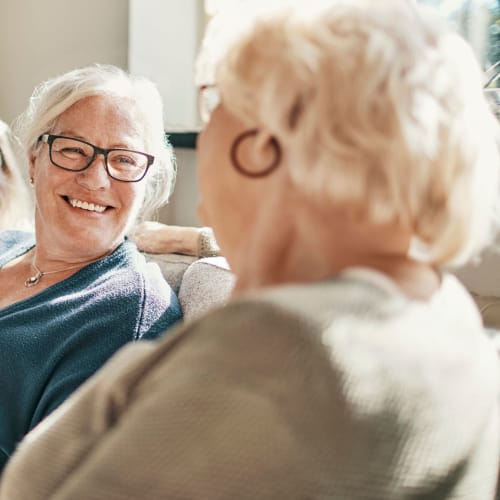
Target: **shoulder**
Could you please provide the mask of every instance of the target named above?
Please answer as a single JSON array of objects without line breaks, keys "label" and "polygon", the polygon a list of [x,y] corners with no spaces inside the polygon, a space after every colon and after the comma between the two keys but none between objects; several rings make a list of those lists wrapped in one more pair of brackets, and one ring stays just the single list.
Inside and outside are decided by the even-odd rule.
[{"label": "shoulder", "polygon": [[171,293],[171,289],[169,285],[163,277],[160,268],[154,264],[146,262],[145,258],[139,251],[133,242],[127,239],[112,253],[103,259],[89,266],[92,276],[88,276],[90,280],[96,280],[96,283],[104,284],[116,294],[130,297],[135,295],[142,296],[147,293],[150,296],[169,297]]},{"label": "shoulder", "polygon": [[29,232],[14,230],[5,230],[0,232],[0,266],[24,253],[32,247],[35,242],[33,233]]},{"label": "shoulder", "polygon": [[[363,456],[377,455],[380,460],[368,467],[367,474],[377,478],[382,463],[390,463],[399,449],[409,467],[419,467],[419,461],[427,461],[430,468],[445,468],[466,457],[496,411],[499,386],[497,370],[498,360],[458,284],[447,280],[441,293],[427,304],[409,302],[400,298],[390,299],[383,290],[378,292],[369,286],[349,305],[340,291],[354,292],[359,285],[343,283],[276,289],[236,300],[186,326],[173,350],[170,344],[169,361],[164,367],[179,373],[185,365],[201,375],[210,373],[210,383],[230,383],[233,391],[242,392],[269,405],[269,411],[285,416],[290,425],[307,422],[308,442],[299,444],[307,447],[315,440],[319,450],[327,442],[333,450],[342,445],[343,432],[371,436],[369,442],[354,439],[350,442],[351,452]],[[443,454],[442,443],[454,442],[454,449]],[[452,312],[445,310],[452,303],[466,310]],[[330,420],[328,425],[321,415]],[[465,417],[456,419],[457,413]]]},{"label": "shoulder", "polygon": [[[497,357],[494,347],[483,330],[477,310],[461,285],[452,277],[444,276],[442,290],[428,301],[413,301],[368,283],[344,279],[310,285],[275,288],[235,300],[195,322],[189,340],[190,349],[204,349],[209,343],[222,366],[229,357],[244,358],[247,365],[251,358],[257,362],[275,363],[271,370],[280,370],[280,366],[296,370],[299,377],[311,377],[311,369],[324,381],[328,381],[346,397],[346,404],[352,404],[363,411],[364,404],[382,409],[388,403],[412,408],[412,415],[433,408],[446,414],[453,406],[466,414],[474,413],[478,420],[487,412],[498,391]],[[471,400],[464,396],[475,392],[476,405],[474,409],[468,408]],[[349,384],[337,386],[339,376]],[[451,388],[462,387],[458,393]],[[358,401],[350,400],[354,393]]]},{"label": "shoulder", "polygon": [[183,316],[176,296],[157,267],[148,264],[132,242],[125,240],[113,253],[101,260],[91,264],[75,275],[73,280],[67,282],[67,293],[74,293],[76,287],[81,290],[83,295],[90,300],[85,300],[86,309],[99,307],[106,311],[113,311],[113,318],[126,318],[134,323],[133,331],[134,338],[150,338],[159,336],[169,327]]},{"label": "shoulder", "polygon": [[0,232],[0,252],[3,252],[15,246],[24,245],[34,245],[34,237],[33,233],[25,231],[13,230],[5,230]]},{"label": "shoulder", "polygon": [[147,307],[169,303],[178,307],[178,299],[172,288],[165,278],[160,268],[157,263],[146,260],[145,256],[137,249],[134,243],[130,242],[125,242],[125,249],[128,255],[128,259],[127,272],[124,278],[128,275],[129,279],[135,281],[137,286],[136,291],[142,298],[144,307]]},{"label": "shoulder", "polygon": [[132,241],[126,240],[123,245],[123,255],[125,264],[121,278],[123,289],[129,288],[127,298],[134,296],[140,303],[141,312],[139,321],[138,332],[138,338],[152,338],[160,336],[171,326],[182,318],[182,311],[177,297],[170,285],[165,279],[158,265],[152,262],[148,262]]},{"label": "shoulder", "polygon": [[253,294],[246,294],[234,298],[225,305],[206,314],[193,323],[190,336],[201,336],[208,341],[210,334],[214,334],[214,342],[223,347],[226,338],[230,345],[234,338],[240,346],[246,342],[256,345],[259,352],[263,342],[270,348],[280,339],[293,343],[307,342],[310,346],[318,342],[322,345],[322,335],[324,331],[335,327],[335,322],[344,316],[354,315],[358,311],[363,311],[365,316],[376,313],[378,303],[376,297],[381,301],[384,294],[376,290],[365,289],[354,284],[348,284],[335,280],[327,282],[305,285],[273,287]]}]

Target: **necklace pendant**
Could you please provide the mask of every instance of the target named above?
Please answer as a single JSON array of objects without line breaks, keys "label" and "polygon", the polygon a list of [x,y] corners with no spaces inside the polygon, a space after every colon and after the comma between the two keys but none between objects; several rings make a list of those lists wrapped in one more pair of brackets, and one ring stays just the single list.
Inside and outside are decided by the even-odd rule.
[{"label": "necklace pendant", "polygon": [[24,284],[26,286],[25,287],[29,288],[34,286],[38,284],[42,275],[42,273],[41,272],[37,272],[36,274],[32,276],[27,278]]}]

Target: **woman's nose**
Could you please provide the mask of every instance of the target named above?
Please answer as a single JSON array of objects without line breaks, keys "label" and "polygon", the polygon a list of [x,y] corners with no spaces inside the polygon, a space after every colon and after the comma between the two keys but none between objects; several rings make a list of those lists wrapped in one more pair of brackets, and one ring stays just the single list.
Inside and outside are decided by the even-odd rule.
[{"label": "woman's nose", "polygon": [[101,190],[110,186],[110,178],[107,172],[106,160],[103,154],[99,153],[93,160],[89,167],[79,173],[77,179],[80,184],[90,190]]}]

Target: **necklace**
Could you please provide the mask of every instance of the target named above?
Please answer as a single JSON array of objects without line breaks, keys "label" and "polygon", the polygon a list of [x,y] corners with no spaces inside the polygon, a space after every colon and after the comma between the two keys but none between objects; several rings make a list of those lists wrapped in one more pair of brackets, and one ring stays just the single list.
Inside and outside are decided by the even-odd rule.
[{"label": "necklace", "polygon": [[58,273],[84,266],[97,261],[101,259],[102,257],[93,260],[78,264],[73,265],[62,269],[51,271],[41,271],[36,265],[34,261],[34,256],[31,265],[35,270],[37,272],[33,275],[28,277],[24,282],[24,286],[28,288],[32,287],[38,284],[43,276],[51,274]]}]

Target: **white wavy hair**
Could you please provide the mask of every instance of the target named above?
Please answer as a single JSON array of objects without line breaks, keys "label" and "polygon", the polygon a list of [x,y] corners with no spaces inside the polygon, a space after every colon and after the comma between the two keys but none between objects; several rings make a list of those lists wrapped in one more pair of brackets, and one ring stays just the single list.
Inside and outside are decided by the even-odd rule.
[{"label": "white wavy hair", "polygon": [[176,166],[173,151],[165,136],[162,99],[156,86],[147,78],[131,75],[116,66],[97,64],[73,70],[42,83],[36,87],[30,99],[28,109],[16,120],[15,129],[20,139],[27,157],[39,146],[38,139],[40,135],[51,131],[59,116],[75,103],[87,97],[107,95],[131,99],[138,110],[143,121],[144,141],[147,152],[155,156],[155,161],[149,170],[145,180],[146,186],[144,201],[139,214],[139,219],[144,220],[154,217],[155,212],[168,201],[175,182]]},{"label": "white wavy hair", "polygon": [[412,0],[357,0],[341,1],[289,1],[286,8],[260,9],[256,15],[244,14],[244,24],[219,16],[207,32],[197,64],[197,83],[216,83],[226,108],[250,126],[265,127],[273,133],[287,152],[289,175],[296,188],[312,199],[344,206],[377,224],[397,222],[412,228],[414,238],[425,251],[427,260],[441,265],[462,263],[478,253],[489,243],[498,224],[497,211],[499,189],[499,127],[483,95],[483,74],[468,44],[429,9],[416,5]]},{"label": "white wavy hair", "polygon": [[24,173],[21,169],[20,154],[17,141],[7,124],[0,120],[0,230],[11,229],[33,229],[33,204],[28,190]]}]

